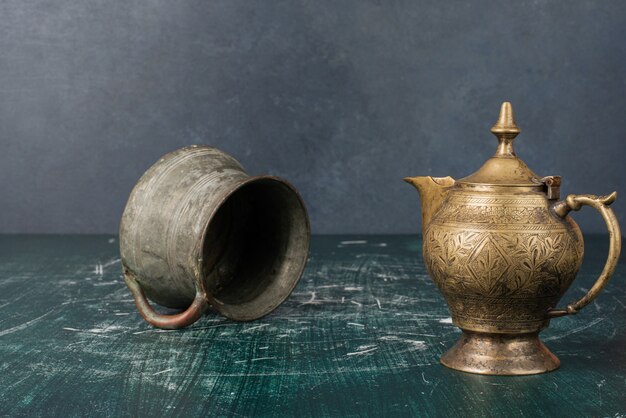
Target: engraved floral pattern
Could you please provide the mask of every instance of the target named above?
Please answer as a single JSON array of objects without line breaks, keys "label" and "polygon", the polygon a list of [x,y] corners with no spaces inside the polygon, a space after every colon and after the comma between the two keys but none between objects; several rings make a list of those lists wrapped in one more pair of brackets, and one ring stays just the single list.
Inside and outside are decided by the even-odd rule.
[{"label": "engraved floral pattern", "polygon": [[512,268],[512,263],[509,257],[497,242],[491,235],[487,234],[474,250],[467,261],[467,269],[476,281],[477,286],[481,288],[482,293],[488,295],[498,295],[502,292],[500,288],[504,282],[500,279]]},{"label": "engraved floral pattern", "polygon": [[424,254],[426,263],[432,276],[443,291],[462,294],[467,293],[492,297],[526,297],[559,295],[569,286],[580,266],[578,243],[573,240],[567,231],[544,233],[510,233],[458,231],[435,227],[429,229],[425,238],[427,249]]}]

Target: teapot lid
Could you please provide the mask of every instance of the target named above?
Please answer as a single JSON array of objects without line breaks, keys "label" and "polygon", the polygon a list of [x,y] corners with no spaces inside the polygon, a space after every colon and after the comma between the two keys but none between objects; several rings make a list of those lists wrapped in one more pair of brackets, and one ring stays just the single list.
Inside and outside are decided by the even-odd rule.
[{"label": "teapot lid", "polygon": [[508,186],[537,186],[542,184],[542,178],[534,173],[522,160],[517,157],[514,151],[512,143],[514,139],[521,131],[515,122],[513,115],[512,107],[509,102],[504,102],[501,107],[499,118],[495,125],[491,128],[491,132],[498,138],[499,144],[496,152],[491,158],[487,160],[479,170],[472,174],[457,181],[460,183],[469,184]]}]

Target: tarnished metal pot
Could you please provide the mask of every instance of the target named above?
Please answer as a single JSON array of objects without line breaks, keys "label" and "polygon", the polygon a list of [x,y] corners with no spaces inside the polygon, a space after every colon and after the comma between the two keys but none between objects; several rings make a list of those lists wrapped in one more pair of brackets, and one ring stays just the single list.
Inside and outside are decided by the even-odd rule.
[{"label": "tarnished metal pot", "polygon": [[[177,150],[164,156],[143,175],[132,191],[123,214],[120,227],[120,249],[125,281],[133,294],[138,310],[148,323],[158,327],[172,329],[187,326],[196,321],[210,305],[228,318],[243,321],[256,319],[269,313],[282,303],[296,286],[307,261],[310,236],[310,227],[305,205],[296,190],[287,181],[271,176],[249,176],[234,158],[216,149],[205,146],[192,146]],[[158,314],[150,305],[147,298],[165,307],[185,309],[182,313],[171,315]]]}]

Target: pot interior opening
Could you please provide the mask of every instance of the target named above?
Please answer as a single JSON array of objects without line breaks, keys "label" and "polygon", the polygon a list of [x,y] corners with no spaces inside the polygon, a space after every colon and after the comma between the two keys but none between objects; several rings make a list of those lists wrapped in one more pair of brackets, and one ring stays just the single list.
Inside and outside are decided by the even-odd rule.
[{"label": "pot interior opening", "polygon": [[259,178],[245,184],[232,193],[216,212],[209,224],[203,247],[203,254],[206,290],[211,294],[216,303],[214,307],[227,317],[238,320],[255,319],[268,313],[282,303],[296,285],[308,256],[309,231],[306,211],[298,195],[282,181],[272,178]]}]

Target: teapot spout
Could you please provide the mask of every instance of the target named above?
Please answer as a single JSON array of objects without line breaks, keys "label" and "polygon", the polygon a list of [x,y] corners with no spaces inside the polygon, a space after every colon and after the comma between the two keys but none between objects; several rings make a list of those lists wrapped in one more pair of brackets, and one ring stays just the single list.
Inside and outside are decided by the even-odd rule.
[{"label": "teapot spout", "polygon": [[451,187],[455,185],[455,180],[451,177],[442,177],[420,176],[418,177],[409,177],[402,179],[413,185],[419,192],[422,208],[422,231],[425,231],[434,213],[438,210]]}]

